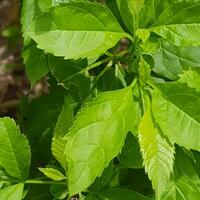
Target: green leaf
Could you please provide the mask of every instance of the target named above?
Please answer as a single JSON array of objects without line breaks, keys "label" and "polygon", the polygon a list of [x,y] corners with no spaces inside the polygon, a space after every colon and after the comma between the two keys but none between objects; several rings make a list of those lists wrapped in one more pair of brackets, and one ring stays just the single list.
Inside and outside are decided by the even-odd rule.
[{"label": "green leaf", "polygon": [[59,84],[61,85],[66,89],[68,90],[72,97],[78,101],[83,102],[84,99],[88,94],[90,90],[90,80],[88,72],[83,70],[87,67],[87,63],[86,60],[75,60],[77,61],[71,60],[65,60],[62,58],[51,56],[49,56],[48,59],[49,66],[52,73],[55,77]]},{"label": "green leaf", "polygon": [[117,0],[118,7],[120,11],[122,17],[127,27],[132,34],[133,34],[136,28],[138,21],[138,17],[141,10],[144,5],[145,0]]},{"label": "green leaf", "polygon": [[[3,169],[0,165],[0,183],[2,179],[3,180],[9,180],[13,178],[9,176],[4,169],[4,167]],[[2,182],[3,182],[3,181],[2,180]]]},{"label": "green leaf", "polygon": [[19,128],[12,119],[6,117],[0,119],[0,166],[2,166],[9,175],[13,177],[21,180],[25,180],[29,176],[30,160],[31,160],[30,149],[28,142],[25,137],[26,136],[22,135]]},{"label": "green leaf", "polygon": [[28,32],[30,37],[37,42],[39,48],[44,50],[47,52],[52,53],[56,56],[62,56],[66,59],[75,59],[87,57],[92,57],[103,53],[114,46],[121,38],[125,37],[129,37],[128,34],[124,33],[122,29],[108,8],[99,4],[97,4],[86,2],[75,2],[53,7],[47,10],[41,15],[35,18],[35,19],[31,24]]},{"label": "green leaf", "polygon": [[42,166],[38,164],[42,161],[46,164],[48,163],[50,158],[52,157],[51,152],[51,145],[54,129],[55,127],[64,103],[65,95],[65,91],[62,87],[58,86],[56,80],[54,83],[51,78],[52,83],[50,83],[49,94],[47,95],[41,96],[29,102],[28,99],[24,99],[20,104],[21,112],[21,116],[22,120],[21,125],[26,133],[31,145],[32,151],[32,159],[33,163],[38,163],[31,167],[35,168],[35,172],[38,172],[37,167]]},{"label": "green leaf", "polygon": [[[174,168],[175,173],[175,177],[181,177],[183,175],[189,177],[192,182],[196,184],[200,184],[200,179],[197,173],[196,162],[193,156],[192,152],[180,147],[176,146],[176,152]],[[184,166],[183,164],[184,162]]]},{"label": "green leaf", "polygon": [[198,1],[197,3],[191,2],[180,2],[182,3],[173,4],[161,14],[157,21],[149,28],[149,30],[154,32],[162,37],[166,39],[170,42],[178,46],[182,46],[199,45],[200,43],[200,16],[199,14],[200,4]]},{"label": "green leaf", "polygon": [[57,181],[61,181],[66,179],[66,178],[61,172],[56,169],[52,168],[39,168],[39,169],[44,175],[53,180]]},{"label": "green leaf", "polygon": [[179,75],[180,79],[179,81],[183,83],[186,83],[187,84],[189,88],[193,88],[197,90],[199,93],[200,91],[200,71],[194,70],[190,70],[192,69],[185,71],[184,72],[184,73]]},{"label": "green leaf", "polygon": [[142,56],[141,56],[139,64],[138,72],[139,74],[139,80],[141,85],[144,86],[146,85],[146,83],[150,77],[151,71],[150,65],[146,62]]},{"label": "green leaf", "polygon": [[94,183],[90,186],[89,190],[91,191],[95,191],[98,192],[104,190],[106,189],[104,188],[107,188],[113,176],[116,171],[114,167],[115,167],[112,161],[111,161],[107,168],[105,169],[100,177],[96,178]]},{"label": "green leaf", "polygon": [[[52,0],[52,4],[54,5],[58,5],[62,3],[69,3],[71,1],[69,0]],[[76,0],[74,0],[74,1],[75,1]]]},{"label": "green leaf", "polygon": [[90,194],[86,196],[84,200],[99,200],[99,197],[97,195],[93,194]]},{"label": "green leaf", "polygon": [[162,194],[165,190],[167,183],[170,179],[170,175],[173,171],[173,167],[174,151],[172,146],[163,138],[161,136],[158,131],[153,122],[151,111],[148,107],[145,113],[140,124],[139,129],[139,140],[140,146],[142,153],[146,173],[148,173],[149,178],[152,182],[153,187],[156,193],[156,199],[158,199],[159,200]]},{"label": "green leaf", "polygon": [[142,157],[140,152],[140,148],[138,142],[134,136],[130,134],[128,134],[126,139],[125,142],[124,146],[122,150],[122,152],[119,157],[119,159],[120,163],[126,167],[135,169],[142,168]]},{"label": "green leaf", "polygon": [[25,200],[52,200],[52,196],[50,192],[49,191],[49,185],[35,184],[31,184],[24,199]]},{"label": "green leaf", "polygon": [[55,86],[55,88],[51,87],[48,95],[46,95],[42,96],[33,100],[29,102],[24,102],[25,105],[22,104],[21,108],[23,116],[24,119],[25,117],[24,127],[29,134],[30,137],[37,141],[38,140],[39,141],[43,136],[49,132],[54,129],[55,126],[61,111],[64,104],[65,96],[65,92],[63,88],[59,86]]},{"label": "green leaf", "polygon": [[3,200],[21,200],[22,198],[23,191],[24,185],[23,183],[20,183],[15,185],[9,186],[1,190],[0,191],[0,199]]},{"label": "green leaf", "polygon": [[165,83],[155,84],[158,90],[155,90],[153,96],[152,104],[154,116],[156,121],[159,125],[163,133],[169,138],[172,143],[176,143],[188,149],[192,149],[200,151],[200,142],[199,138],[198,131],[200,127],[200,114],[199,116],[200,94],[195,89],[189,88],[186,84],[178,82],[173,82],[169,83]]},{"label": "green leaf", "polygon": [[199,55],[200,51],[200,47],[195,47],[191,46],[187,47],[182,47],[182,48],[175,46],[167,41],[162,39],[160,40],[151,40],[142,45],[145,54],[149,54],[153,57],[154,63],[153,71],[157,74],[163,77],[165,77],[171,80],[176,80],[178,79],[178,75],[188,68],[199,68],[200,66],[200,60]]},{"label": "green leaf", "polygon": [[137,29],[136,34],[138,37],[139,38],[144,42],[150,37],[150,32],[146,29]]},{"label": "green leaf", "polygon": [[130,86],[124,89],[105,93],[100,95],[92,101],[86,104],[84,108],[79,112],[73,126],[70,131],[64,138],[68,141],[66,149],[66,155],[69,162],[69,168],[68,172],[69,178],[69,189],[71,196],[84,190],[93,183],[96,177],[101,175],[104,169],[108,165],[111,160],[119,154],[122,148],[127,132],[133,129],[133,122],[136,115],[135,110],[135,106],[132,95],[132,88]]},{"label": "green leaf", "polygon": [[66,185],[57,185],[53,184],[55,185],[51,185],[50,191],[53,196],[54,196],[56,200],[61,199],[65,199],[68,194],[68,190]]},{"label": "green leaf", "polygon": [[52,148],[51,148],[53,156],[54,156],[63,168],[63,170],[64,168],[66,172],[67,170],[67,165],[66,158],[64,153],[66,146],[66,141],[62,139],[64,138],[59,137],[57,138],[53,138],[52,144]]},{"label": "green leaf", "polygon": [[125,80],[125,73],[121,67],[116,65],[117,66],[113,67],[109,68],[109,69],[99,81],[98,80],[97,87],[99,92],[110,91],[125,88],[123,87],[127,87],[127,84]]},{"label": "green leaf", "polygon": [[33,86],[35,82],[39,80],[46,75],[49,71],[48,64],[46,56],[43,51],[37,48],[36,45],[37,44],[33,44],[30,46],[22,52],[22,55],[23,57],[26,70],[26,72],[30,81],[32,86]]},{"label": "green leaf", "polygon": [[165,193],[164,193],[162,198],[160,199],[163,200],[199,200],[200,192],[200,188],[190,180],[190,178],[186,176],[182,176],[182,177],[175,181],[173,181],[169,184],[167,189]]},{"label": "green leaf", "polygon": [[131,190],[120,188],[117,188],[108,190],[102,192],[101,195],[108,200],[123,200],[121,199],[126,200],[150,200],[150,198],[143,196],[143,195]]},{"label": "green leaf", "polygon": [[[149,0],[117,0],[118,6],[123,19],[127,27],[132,34],[137,32],[138,28],[144,28],[149,27],[157,18],[164,9],[168,7],[169,3],[168,4],[168,0],[153,0],[155,1]],[[148,31],[146,31],[143,29],[143,33],[149,35]]]}]

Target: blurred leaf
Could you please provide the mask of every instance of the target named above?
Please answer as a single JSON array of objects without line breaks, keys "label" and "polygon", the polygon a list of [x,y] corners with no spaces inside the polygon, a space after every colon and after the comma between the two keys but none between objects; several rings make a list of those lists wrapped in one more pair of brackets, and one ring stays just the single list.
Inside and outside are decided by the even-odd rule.
[{"label": "blurred leaf", "polygon": [[0,199],[3,200],[21,200],[22,198],[23,191],[24,185],[23,183],[19,183],[19,184],[14,185],[6,187],[6,188],[0,190]]}]

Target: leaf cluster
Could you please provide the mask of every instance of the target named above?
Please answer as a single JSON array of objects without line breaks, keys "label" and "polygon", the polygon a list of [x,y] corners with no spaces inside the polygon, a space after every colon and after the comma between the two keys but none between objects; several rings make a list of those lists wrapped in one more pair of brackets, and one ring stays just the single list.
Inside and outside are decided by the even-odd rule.
[{"label": "leaf cluster", "polygon": [[49,94],[30,101],[27,96],[22,99],[19,106],[20,114],[16,124],[11,118],[0,118],[0,200],[34,200],[69,199],[102,200],[198,200],[200,196],[200,135],[200,34],[200,0],[112,0],[100,1],[78,0],[22,0],[21,20],[24,42],[22,53],[27,74],[32,86],[43,77],[47,76],[49,84]]}]

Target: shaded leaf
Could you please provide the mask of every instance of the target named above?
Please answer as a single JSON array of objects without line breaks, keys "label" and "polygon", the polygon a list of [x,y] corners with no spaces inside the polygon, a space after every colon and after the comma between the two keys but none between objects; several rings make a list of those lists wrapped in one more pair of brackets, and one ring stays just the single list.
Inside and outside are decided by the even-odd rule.
[{"label": "shaded leaf", "polygon": [[65,199],[68,194],[68,190],[66,185],[52,185],[50,189],[51,194],[57,199]]},{"label": "shaded leaf", "polygon": [[90,88],[90,80],[88,72],[83,70],[87,67],[87,63],[86,60],[75,60],[77,61],[71,60],[65,60],[62,58],[51,56],[49,56],[48,59],[49,66],[52,73],[55,77],[59,84],[63,86],[65,89],[69,90],[69,92],[73,98],[77,101],[78,101],[82,102],[87,95],[88,95]]},{"label": "shaded leaf", "polygon": [[115,170],[113,162],[111,160],[111,163],[107,166],[109,167],[105,168],[101,176],[95,179],[95,182],[90,186],[89,190],[93,191],[97,191],[98,192],[104,190],[107,186],[108,188],[108,185],[112,178],[114,173],[115,173]]},{"label": "shaded leaf", "polygon": [[32,44],[31,46],[24,50],[22,54],[24,61],[25,66],[26,68],[26,72],[30,81],[32,86],[33,86],[35,82],[39,80],[46,75],[49,71],[48,64],[46,56],[42,50],[38,49],[37,50],[36,44]]},{"label": "shaded leaf", "polygon": [[135,169],[140,168],[142,168],[142,157],[140,152],[140,148],[137,140],[133,135],[129,134],[128,134],[126,139],[125,142],[124,146],[120,155],[119,158],[120,163],[126,167]]}]

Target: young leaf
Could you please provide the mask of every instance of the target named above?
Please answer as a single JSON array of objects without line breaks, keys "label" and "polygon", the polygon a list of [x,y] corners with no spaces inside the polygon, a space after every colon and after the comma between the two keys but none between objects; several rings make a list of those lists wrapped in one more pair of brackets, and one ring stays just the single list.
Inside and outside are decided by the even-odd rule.
[{"label": "young leaf", "polygon": [[25,137],[26,136],[22,135],[19,128],[12,119],[6,117],[0,119],[0,166],[2,166],[9,175],[13,177],[18,179],[23,180],[27,179],[28,175],[29,175],[30,161],[31,160],[30,149],[28,142]]},{"label": "young leaf", "polygon": [[22,198],[23,191],[24,185],[23,183],[19,183],[19,184],[9,186],[1,190],[0,191],[0,199],[3,200],[21,200]]},{"label": "young leaf", "polygon": [[172,82],[170,83],[166,83],[156,84],[157,89],[159,89],[154,91],[152,103],[152,107],[154,115],[156,121],[159,125],[165,135],[169,138],[172,143],[176,143],[181,146],[183,146],[188,149],[192,149],[200,151],[200,143],[198,131],[200,127],[200,117],[199,113],[200,97],[200,93],[194,89],[190,88],[185,84],[180,82]]},{"label": "young leaf", "polygon": [[66,154],[69,165],[68,175],[69,177],[69,189],[71,196],[85,190],[89,186],[93,183],[96,177],[101,175],[104,169],[108,165],[111,160],[119,154],[122,148],[127,132],[133,129],[134,120],[136,117],[135,107],[132,95],[132,88],[130,87],[120,90],[104,93],[100,95],[92,101],[86,104],[84,108],[78,114],[73,126],[68,134],[64,138],[68,141],[66,149]]},{"label": "young leaf", "polygon": [[26,68],[26,72],[28,77],[30,81],[32,86],[33,86],[35,82],[39,80],[47,74],[49,70],[48,65],[47,59],[46,56],[42,50],[38,49],[37,48],[35,43],[34,43],[22,52],[23,60],[24,58],[24,63]]},{"label": "young leaf", "polygon": [[160,135],[157,128],[154,125],[152,117],[151,110],[148,108],[145,113],[140,124],[139,129],[139,139],[140,147],[141,149],[144,162],[145,170],[148,174],[149,178],[152,182],[153,188],[155,189],[156,195],[156,199],[158,199],[159,200],[162,194],[165,190],[168,180],[169,182],[171,172],[173,172],[173,167],[174,151],[172,146],[163,138]]},{"label": "young leaf", "polygon": [[157,21],[149,28],[149,30],[154,32],[176,45],[178,46],[182,46],[199,45],[200,43],[200,16],[199,14],[200,4],[198,1],[197,3],[191,2],[180,2],[182,3],[173,4],[161,14]]},{"label": "young leaf", "polygon": [[61,181],[66,179],[66,177],[59,171],[55,169],[51,168],[39,168],[39,169],[44,175],[53,180],[57,181]]},{"label": "young leaf", "polygon": [[128,34],[124,33],[122,29],[108,8],[99,4],[97,4],[86,2],[71,2],[73,3],[63,4],[59,6],[53,7],[47,10],[41,15],[35,18],[35,20],[30,25],[28,33],[31,38],[36,41],[39,47],[47,52],[52,53],[56,56],[63,56],[67,59],[75,59],[87,57],[92,57],[103,53],[114,46],[121,38],[125,37],[129,37]]}]

